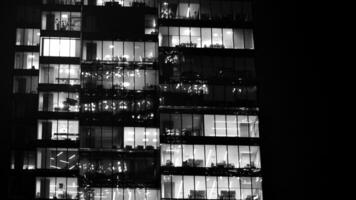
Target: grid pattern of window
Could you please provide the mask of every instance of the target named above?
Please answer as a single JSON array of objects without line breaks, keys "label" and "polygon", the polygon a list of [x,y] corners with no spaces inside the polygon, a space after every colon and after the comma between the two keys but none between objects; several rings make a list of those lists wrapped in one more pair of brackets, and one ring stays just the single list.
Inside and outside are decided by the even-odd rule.
[{"label": "grid pattern of window", "polygon": [[230,177],[202,176],[181,176],[175,175],[167,176],[163,175],[161,181],[162,186],[161,189],[162,199],[213,199],[215,200],[220,199],[247,199],[262,200],[262,190],[261,188],[262,178],[258,177]]},{"label": "grid pattern of window", "polygon": [[39,83],[52,84],[58,84],[75,85],[79,85],[80,83],[80,65],[55,64],[41,64],[40,67],[40,78]]},{"label": "grid pattern of window", "polygon": [[61,177],[37,177],[36,180],[36,198],[45,199],[78,199],[79,195],[78,194],[78,183],[77,178]]},{"label": "grid pattern of window", "polygon": [[36,76],[14,76],[13,93],[19,93],[23,94],[26,93],[30,93],[34,94],[37,93],[38,79],[38,77]]},{"label": "grid pattern of window", "polygon": [[83,0],[42,0],[42,3],[45,4],[51,4],[66,5],[78,5],[78,4],[80,5],[82,1]]},{"label": "grid pattern of window", "polygon": [[150,156],[143,156],[137,157],[131,156],[121,157],[123,156],[114,155],[110,156],[110,154],[102,155],[100,157],[94,154],[90,155],[82,155],[80,159],[80,175],[87,179],[93,178],[96,182],[94,183],[97,185],[103,184],[110,185],[116,185],[117,182],[108,182],[108,178],[112,179],[116,181],[127,183],[131,182],[135,185],[140,185],[140,183],[151,182],[156,181],[157,178],[160,178],[156,175],[157,171],[157,165],[154,158]]},{"label": "grid pattern of window", "polygon": [[82,199],[86,199],[91,196],[93,200],[160,200],[160,194],[159,190],[156,189],[146,188],[103,188],[93,187],[95,188],[91,188],[85,192],[81,198]]},{"label": "grid pattern of window", "polygon": [[95,89],[99,88],[104,89],[129,90],[154,90],[158,84],[158,71],[151,69],[129,69],[121,67],[108,65],[106,66],[96,66],[89,68],[83,69],[82,78],[82,85],[83,89]]},{"label": "grid pattern of window", "polygon": [[40,140],[70,140],[74,141],[78,140],[79,130],[79,121],[75,120],[38,120],[37,133],[37,139]]},{"label": "grid pattern of window", "polygon": [[159,147],[159,132],[158,128],[138,127],[114,127],[86,126],[81,126],[81,148],[95,148],[108,149],[112,148],[117,149],[121,148],[132,149],[134,148],[139,149],[155,149]]},{"label": "grid pattern of window", "polygon": [[255,115],[231,115],[193,114],[178,114],[176,113],[172,114],[164,113],[160,113],[160,119],[161,135],[176,136],[196,136],[219,137],[249,137],[254,138],[259,137],[258,117]]},{"label": "grid pattern of window", "polygon": [[83,54],[82,59],[91,61],[92,60],[117,61],[125,62],[129,61],[144,62],[152,62],[156,60],[158,50],[156,42],[143,42],[121,41],[83,41]]},{"label": "grid pattern of window", "polygon": [[127,7],[155,7],[156,3],[156,1],[154,0],[84,0],[84,5],[89,5],[106,6],[110,6]]},{"label": "grid pattern of window", "polygon": [[118,114],[122,112],[142,113],[151,111],[153,112],[156,107],[153,102],[153,98],[148,96],[149,97],[142,98],[138,98],[130,100],[122,99],[109,99],[97,100],[93,100],[90,102],[83,102],[81,109],[82,112],[101,113],[109,113]]},{"label": "grid pattern of window", "polygon": [[65,92],[39,92],[39,111],[56,112],[78,112],[79,110],[79,94],[77,93]]},{"label": "grid pattern of window", "polygon": [[37,149],[37,169],[57,169],[74,170],[78,169],[78,152],[76,149],[54,148],[40,148],[42,149]]},{"label": "grid pattern of window", "polygon": [[239,21],[248,22],[252,20],[252,6],[250,1],[244,1],[222,0],[165,0],[160,2],[159,9],[160,13],[159,14],[160,18],[169,19],[186,19],[193,20],[191,19],[208,20],[234,20]]},{"label": "grid pattern of window", "polygon": [[42,12],[42,30],[46,30],[67,31],[80,31],[81,29],[81,13],[79,12]]},{"label": "grid pattern of window", "polygon": [[79,39],[71,38],[57,38],[53,37],[49,38],[47,37],[43,37],[42,39],[41,52],[41,56],[46,56],[67,57],[79,57],[80,55],[80,41]]},{"label": "grid pattern of window", "polygon": [[246,146],[224,145],[201,145],[179,144],[161,144],[161,165],[169,167],[194,167],[217,168],[249,168],[258,169],[261,167],[260,160],[259,146]]},{"label": "grid pattern of window", "polygon": [[38,69],[39,67],[39,53],[33,52],[15,52],[15,64],[14,68],[17,69]]},{"label": "grid pattern of window", "polygon": [[[223,56],[215,55],[187,55],[181,56],[171,52],[167,52],[162,58],[167,63],[161,64],[160,69],[160,80],[163,80],[163,82],[172,82],[185,81],[194,82],[198,83],[203,81],[207,82],[224,83],[228,83],[232,84],[241,83],[254,80],[255,76],[254,74],[255,72],[254,61],[252,58],[244,57]],[[178,56],[177,63],[172,64],[168,62],[171,57]]]},{"label": "grid pattern of window", "polygon": [[221,28],[211,28],[189,27],[167,27],[161,26],[159,29],[159,46],[166,47],[179,47],[202,48],[216,48],[239,49],[254,49],[253,34],[252,29],[243,29]]},{"label": "grid pattern of window", "polygon": [[40,30],[38,29],[28,29],[18,28],[16,31],[16,45],[19,46],[39,46]]}]

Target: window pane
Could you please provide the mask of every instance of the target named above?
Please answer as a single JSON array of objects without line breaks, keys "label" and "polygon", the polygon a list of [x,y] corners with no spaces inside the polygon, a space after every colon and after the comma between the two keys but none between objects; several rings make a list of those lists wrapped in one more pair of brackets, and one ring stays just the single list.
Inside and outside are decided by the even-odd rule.
[{"label": "window pane", "polygon": [[211,36],[211,28],[203,28],[201,29],[202,33],[202,47],[206,48],[210,48],[210,46],[212,41],[210,40],[212,39]]},{"label": "window pane", "polygon": [[252,198],[252,196],[251,191],[252,193],[251,186],[251,177],[241,177],[241,198],[243,199],[247,199]]},{"label": "window pane", "polygon": [[250,137],[259,137],[259,121],[257,116],[249,116],[249,123]]},{"label": "window pane", "polygon": [[216,131],[216,136],[220,136],[221,137],[226,136],[226,124],[225,115],[215,115],[215,119],[216,125],[215,123],[216,129],[215,127]]},{"label": "window pane", "polygon": [[239,146],[239,152],[240,164],[240,168],[245,168],[250,167],[250,153],[249,146]]},{"label": "window pane", "polygon": [[239,115],[238,118],[238,131],[239,135],[237,136],[242,137],[249,137],[249,132],[248,134],[249,127],[248,120],[247,116],[243,115]]},{"label": "window pane", "polygon": [[172,161],[171,159],[173,166],[177,167],[181,167],[182,165],[182,145],[176,145],[172,144],[171,147],[171,151]]},{"label": "window pane", "polygon": [[181,133],[181,115],[179,114],[173,114],[171,115],[171,119],[173,122],[173,134],[176,135],[180,135]]},{"label": "window pane", "polygon": [[204,153],[205,153],[204,149],[204,145],[194,145],[194,166],[197,167],[205,167],[205,157]]},{"label": "window pane", "polygon": [[217,166],[220,167],[227,167],[227,148],[224,144],[224,146],[219,145],[215,146],[217,147]]},{"label": "window pane", "polygon": [[135,147],[142,148],[145,146],[145,136],[144,131],[145,133],[145,128],[139,127],[135,127]]},{"label": "window pane", "polygon": [[113,47],[113,42],[111,41],[103,41],[103,60],[112,60],[113,51],[114,45]]},{"label": "window pane", "polygon": [[225,48],[233,48],[233,33],[232,29],[223,29],[223,41],[224,39],[223,43]]},{"label": "window pane", "polygon": [[240,188],[240,177],[229,177],[229,186],[231,197],[231,198],[240,199],[241,199]]},{"label": "window pane", "polygon": [[191,136],[192,134],[192,115],[190,114],[182,114],[182,135],[184,135]]},{"label": "window pane", "polygon": [[253,31],[250,29],[245,29],[244,32],[244,39],[245,49],[254,49]]},{"label": "window pane", "polygon": [[137,61],[142,61],[144,57],[144,43],[142,42],[135,42],[135,48],[134,46],[135,50],[134,48],[135,53],[134,51],[135,55],[134,60]]},{"label": "window pane", "polygon": [[212,167],[216,166],[216,152],[215,145],[207,145],[205,146],[206,152],[206,167]]},{"label": "window pane", "polygon": [[260,150],[258,146],[250,146],[251,154],[251,167],[261,168],[260,157]]},{"label": "window pane", "polygon": [[222,176],[218,177],[218,197],[221,199],[230,199],[230,192],[228,186],[228,177],[220,177]]},{"label": "window pane", "polygon": [[229,162],[228,166],[231,168],[239,168],[239,159],[238,150],[238,146],[230,146],[229,144],[228,149],[228,164]]},{"label": "window pane", "polygon": [[132,148],[134,147],[134,127],[124,127],[124,144],[125,148],[128,146]]},{"label": "window pane", "polygon": [[193,176],[183,176],[184,182],[184,198],[189,199],[194,199],[195,194],[194,185],[194,181]]},{"label": "window pane", "polygon": [[158,128],[146,128],[146,147],[152,146],[151,147],[155,149],[156,149],[159,144],[159,137]]},{"label": "window pane", "polygon": [[207,193],[207,199],[218,199],[217,192],[217,177],[209,176],[206,177]]},{"label": "window pane", "polygon": [[205,136],[215,136],[215,130],[214,115],[204,115],[204,130]]},{"label": "window pane", "polygon": [[237,117],[234,115],[228,115],[226,116],[227,124],[227,136],[230,137],[237,137],[237,132],[238,134],[237,127]]},{"label": "window pane", "polygon": [[188,167],[194,167],[193,152],[193,145],[182,145],[183,147],[183,166]]},{"label": "window pane", "polygon": [[233,40],[234,42],[234,48],[237,49],[243,49],[244,47],[244,43],[243,30],[241,29],[234,29],[234,34],[233,32],[234,36]]},{"label": "window pane", "polygon": [[133,61],[134,59],[134,48],[133,44],[134,46],[133,42],[124,42],[124,57],[125,57],[127,61]]}]

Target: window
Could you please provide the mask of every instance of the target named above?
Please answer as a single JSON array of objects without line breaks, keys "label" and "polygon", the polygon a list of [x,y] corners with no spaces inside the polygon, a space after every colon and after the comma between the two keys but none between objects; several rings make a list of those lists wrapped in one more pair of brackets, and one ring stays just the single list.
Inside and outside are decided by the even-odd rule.
[{"label": "window", "polygon": [[215,125],[214,121],[215,123],[214,115],[204,115],[204,128],[205,136],[215,136]]},{"label": "window", "polygon": [[20,28],[16,29],[16,45],[21,46],[39,46],[40,30],[38,29],[25,29]]},{"label": "window", "polygon": [[157,20],[155,15],[145,15],[145,34],[152,34],[154,35],[158,33],[157,24]]},{"label": "window", "polygon": [[259,147],[257,146],[250,146],[250,150],[251,152],[250,156],[251,158],[251,162],[250,166],[253,167],[257,168],[261,168],[260,158],[260,154]]},{"label": "window", "polygon": [[38,69],[39,63],[39,53],[31,52],[15,52],[15,69]]},{"label": "window", "polygon": [[39,95],[39,111],[56,112],[78,112],[79,110],[79,94],[77,93],[57,92],[40,92]]},{"label": "window", "polygon": [[263,200],[262,199],[262,178],[258,177],[252,177],[252,194],[255,199]]},{"label": "window", "polygon": [[240,168],[247,168],[251,166],[250,161],[250,150],[249,146],[239,146],[239,152],[240,164]]},{"label": "window", "polygon": [[217,194],[217,177],[209,176],[206,177],[207,193],[207,199],[218,199]]},{"label": "window", "polygon": [[216,165],[216,149],[215,145],[207,145],[205,146],[206,154],[206,162],[205,167],[215,167]]},{"label": "window", "polygon": [[[36,153],[37,152],[31,151],[23,151],[22,153],[23,163],[22,161],[23,166],[22,164],[22,169],[27,170],[31,170],[35,169]],[[14,154],[11,155],[14,156]],[[15,164],[15,162],[12,163]],[[13,166],[15,167],[14,164]],[[13,158],[14,160],[14,157]]]},{"label": "window", "polygon": [[229,184],[230,194],[230,198],[241,199],[240,181],[240,177],[229,177]]},{"label": "window", "polygon": [[68,5],[80,5],[82,0],[43,0],[43,4],[53,4]]},{"label": "window", "polygon": [[253,31],[250,29],[229,29],[213,28],[173,27],[159,27],[159,45],[165,47],[165,46],[174,47],[178,46],[182,47],[205,48],[223,48],[246,49],[254,49],[253,35]]},{"label": "window", "polygon": [[204,145],[194,145],[194,167],[205,167],[205,150]]},{"label": "window", "polygon": [[72,85],[76,85],[80,84],[80,67],[79,65],[75,65],[55,64],[50,64],[48,65],[41,65],[40,68],[40,83],[51,84],[61,84]]},{"label": "window", "polygon": [[73,149],[55,148],[48,148],[46,149],[38,149],[37,152],[37,168],[40,169],[60,169],[73,170],[77,169],[78,165],[78,154],[77,150]]},{"label": "window", "polygon": [[155,149],[157,148],[159,143],[158,138],[159,140],[158,128],[154,128],[134,127],[124,127],[124,144],[125,148],[131,148],[144,149],[142,148],[151,149]]},{"label": "window", "polygon": [[231,29],[223,29],[223,44],[225,48],[233,48],[233,30]]},{"label": "window", "polygon": [[126,41],[128,42],[118,41],[84,41],[83,48],[83,60],[101,60],[116,61],[125,62],[129,61],[142,62],[151,62],[155,61],[157,54],[157,47],[156,43],[152,42],[134,42]]},{"label": "window", "polygon": [[111,148],[115,149],[122,148],[122,142],[123,138],[122,132],[123,132],[122,128],[118,127],[100,127],[94,126],[90,127],[84,126],[81,129],[80,133],[81,135],[80,146],[86,148],[98,148],[111,149]]},{"label": "window", "polygon": [[226,124],[225,115],[215,115],[215,124],[216,136],[219,137],[223,137],[225,136],[226,138]]},{"label": "window", "polygon": [[43,12],[42,15],[42,30],[47,30],[66,31],[80,31],[81,29],[81,13],[79,12]]},{"label": "window", "polygon": [[39,120],[38,123],[38,134],[37,139],[42,140],[74,140],[72,141],[78,140],[79,128],[79,121],[75,120]]},{"label": "window", "polygon": [[182,145],[183,147],[183,166],[186,167],[194,167],[194,159],[193,155],[194,157],[193,150],[193,145]]},{"label": "window", "polygon": [[24,93],[37,93],[38,79],[38,77],[36,76],[14,76],[13,93],[19,93],[23,94]]},{"label": "window", "polygon": [[194,199],[195,195],[194,184],[194,176],[183,176],[184,191],[183,195],[184,193],[184,198],[187,199]]},{"label": "window", "polygon": [[241,177],[241,183],[240,181],[241,185],[241,197],[242,199],[246,199],[253,198],[251,193],[252,193],[251,177]]},{"label": "window", "polygon": [[184,136],[203,136],[203,135],[211,137],[259,137],[258,128],[258,117],[255,115],[216,115],[206,114],[202,115],[196,114],[161,114],[160,121],[162,129],[161,130],[161,135],[180,135],[180,131]]},{"label": "window", "polygon": [[160,7],[160,18],[165,18],[169,19],[172,18],[176,18],[178,14],[177,10],[178,6],[178,0],[166,0],[168,1],[161,2]]},{"label": "window", "polygon": [[227,146],[223,145],[217,145],[216,148],[217,154],[216,158],[217,156],[217,167],[222,167],[226,168],[227,166],[227,158],[228,154],[227,150]]},{"label": "window", "polygon": [[262,180],[261,177],[236,177],[218,176],[220,177],[212,176],[190,176],[168,175],[162,175],[161,180],[162,188],[161,186],[162,198],[169,199],[227,199],[262,199],[262,195],[261,184]]},{"label": "window", "polygon": [[36,198],[41,198],[46,199],[44,198],[57,199],[78,199],[78,183],[77,178],[55,177],[37,177],[36,180]]},{"label": "window", "polygon": [[227,131],[227,136],[230,137],[237,137],[238,132],[237,129],[237,116],[235,115],[226,115],[226,119]]},{"label": "window", "polygon": [[228,154],[228,167],[231,168],[237,168],[241,167],[239,165],[239,153],[238,146],[229,146],[231,145],[227,146]]},{"label": "window", "polygon": [[42,48],[41,55],[44,56],[74,57],[79,57],[80,55],[80,41],[79,39],[67,38],[42,38]]}]

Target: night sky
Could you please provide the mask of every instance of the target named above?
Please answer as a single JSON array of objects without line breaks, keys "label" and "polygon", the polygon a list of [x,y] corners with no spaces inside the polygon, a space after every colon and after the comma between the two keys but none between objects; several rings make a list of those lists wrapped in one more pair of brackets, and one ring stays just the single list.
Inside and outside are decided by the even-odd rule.
[{"label": "night sky", "polygon": [[[322,94],[322,69],[318,64],[314,54],[319,49],[313,41],[317,36],[315,31],[317,23],[314,7],[304,2],[294,0],[274,1],[264,1],[258,0],[255,8],[256,16],[255,46],[257,55],[256,65],[259,82],[260,117],[262,144],[261,148],[262,168],[264,175],[263,189],[265,200],[321,199],[321,193],[325,191],[326,177],[322,173],[323,166],[321,160],[326,154],[328,132],[328,114],[327,97]],[[4,160],[8,154],[6,138],[9,131],[11,102],[9,98],[11,91],[10,85],[11,81],[10,71],[13,58],[13,47],[15,34],[13,20],[13,8],[3,1],[1,15],[2,29],[1,53],[2,61],[1,72],[2,102],[1,111],[3,126],[1,133],[2,172],[7,172]],[[7,192],[6,187],[2,187],[2,200]]]}]

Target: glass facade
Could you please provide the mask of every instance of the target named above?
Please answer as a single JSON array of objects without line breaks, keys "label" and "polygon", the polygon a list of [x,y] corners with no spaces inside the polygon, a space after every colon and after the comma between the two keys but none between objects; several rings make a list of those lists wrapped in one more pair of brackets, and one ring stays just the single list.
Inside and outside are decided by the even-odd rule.
[{"label": "glass facade", "polygon": [[40,30],[38,29],[30,29],[18,28],[16,31],[16,45],[21,46],[39,46],[40,36]]},{"label": "glass facade", "polygon": [[18,4],[16,11],[16,36],[14,44],[13,83],[14,113],[12,118],[16,125],[11,132],[12,144],[9,168],[23,177],[12,177],[12,186],[19,181],[32,186],[15,193],[10,191],[9,195],[14,199],[19,196],[29,199],[123,200],[198,199],[262,200],[262,169],[260,145],[259,112],[257,98],[257,81],[254,58],[255,40],[252,13],[252,1],[218,0],[42,0]]},{"label": "glass facade", "polygon": [[42,12],[42,24],[41,26],[42,30],[47,30],[66,31],[80,31],[81,29],[81,13],[79,12]]},{"label": "glass facade", "polygon": [[239,49],[254,49],[253,35],[253,31],[250,29],[243,29],[221,28],[211,28],[189,27],[167,27],[163,26],[159,28],[159,40],[160,38],[159,46],[164,47],[178,47],[201,48],[216,48]]}]

